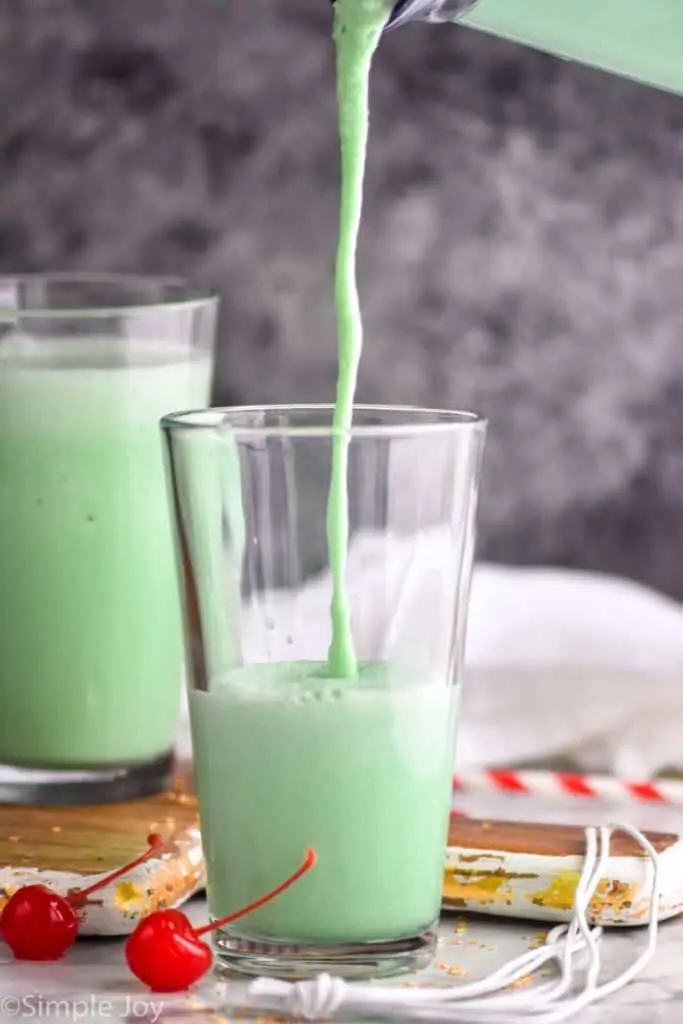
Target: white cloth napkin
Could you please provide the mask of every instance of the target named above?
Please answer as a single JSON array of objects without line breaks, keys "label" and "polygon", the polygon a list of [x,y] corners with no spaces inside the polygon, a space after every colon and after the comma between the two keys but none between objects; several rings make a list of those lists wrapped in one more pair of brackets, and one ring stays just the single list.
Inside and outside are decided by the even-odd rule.
[{"label": "white cloth napkin", "polygon": [[584,771],[602,771],[633,777],[646,777],[666,768],[683,767],[683,608],[677,603],[633,582],[592,573],[552,569],[515,569],[483,564],[476,568],[473,582],[458,758],[460,768],[491,767],[544,759],[568,760]]}]

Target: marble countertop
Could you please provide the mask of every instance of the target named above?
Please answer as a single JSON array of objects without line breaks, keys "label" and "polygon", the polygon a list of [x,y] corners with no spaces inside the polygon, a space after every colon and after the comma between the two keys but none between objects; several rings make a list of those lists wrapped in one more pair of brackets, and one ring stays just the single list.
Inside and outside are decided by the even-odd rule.
[{"label": "marble countertop", "polygon": [[[244,1017],[229,1008],[238,1004],[245,985],[239,980],[223,986],[208,978],[191,996],[151,996],[132,978],[123,960],[123,942],[115,939],[91,939],[78,942],[65,960],[57,964],[19,964],[0,952],[0,1024],[29,1019],[81,1022],[85,1024],[120,1019],[147,1024],[228,1024],[249,1020],[272,1021],[273,1017]],[[662,925],[656,955],[648,970],[630,986],[574,1019],[579,1024],[679,1024],[683,1016],[683,917]],[[438,951],[433,965],[421,977],[443,982],[444,977],[476,979],[530,948],[545,932],[535,923],[461,917],[448,914],[441,923]],[[683,832],[683,813],[660,807],[610,808],[579,803],[550,806],[505,797],[484,802],[479,797],[465,808],[481,816],[522,820],[554,820],[584,824],[591,821],[628,820],[640,827]],[[611,931],[604,940],[603,952],[605,977],[614,975],[635,959],[645,944],[643,929]],[[186,909],[195,925],[207,919],[206,902],[198,897]],[[399,982],[419,980],[417,975]]]}]

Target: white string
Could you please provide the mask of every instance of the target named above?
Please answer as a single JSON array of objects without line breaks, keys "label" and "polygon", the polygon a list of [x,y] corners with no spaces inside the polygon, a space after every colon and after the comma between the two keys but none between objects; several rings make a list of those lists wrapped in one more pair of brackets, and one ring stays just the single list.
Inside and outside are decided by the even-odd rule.
[{"label": "white string", "polygon": [[[406,1018],[411,1021],[433,1021],[455,1024],[561,1024],[591,1004],[610,995],[629,984],[649,963],[657,948],[659,895],[659,856],[647,837],[629,825],[585,829],[586,851],[569,924],[556,926],[549,932],[544,945],[515,958],[479,981],[440,988],[400,988],[343,981],[323,973],[310,981],[290,983],[260,977],[248,987],[251,1005],[310,1021],[332,1017],[340,1011],[360,1015],[369,1014]],[[651,864],[650,897],[646,948],[631,965],[610,980],[600,983],[602,928],[589,925],[590,905],[606,872],[614,830],[629,834],[648,857],[643,866],[646,877]],[[557,978],[522,991],[512,990],[511,986],[549,964],[556,966]]]}]

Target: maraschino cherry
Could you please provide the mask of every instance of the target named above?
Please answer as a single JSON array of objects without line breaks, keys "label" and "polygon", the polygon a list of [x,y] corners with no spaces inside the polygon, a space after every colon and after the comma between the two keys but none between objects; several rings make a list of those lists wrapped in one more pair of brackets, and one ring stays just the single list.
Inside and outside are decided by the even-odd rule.
[{"label": "maraschino cherry", "polygon": [[163,837],[155,832],[148,836],[149,849],[130,863],[83,889],[77,889],[63,896],[40,884],[26,885],[16,891],[7,902],[0,917],[0,936],[10,948],[17,959],[33,961],[52,961],[60,959],[73,944],[77,936],[78,922],[76,910],[89,895],[106,886],[146,860],[163,845]]},{"label": "maraschino cherry", "polygon": [[200,940],[203,935],[249,914],[274,899],[294,884],[316,864],[315,850],[308,849],[304,861],[294,874],[272,891],[254,902],[228,916],[197,929],[192,928],[188,918],[178,909],[156,911],[142,920],[127,940],[125,951],[126,959],[133,974],[155,993],[183,992],[203,976],[212,965],[212,951],[208,944]]}]

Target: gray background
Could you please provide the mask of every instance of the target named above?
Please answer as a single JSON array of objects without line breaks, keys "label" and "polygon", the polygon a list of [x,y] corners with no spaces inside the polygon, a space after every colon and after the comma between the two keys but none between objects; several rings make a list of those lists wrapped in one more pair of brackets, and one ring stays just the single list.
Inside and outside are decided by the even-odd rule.
[{"label": "gray background", "polygon": [[[479,554],[502,562],[563,564],[620,572],[683,597],[683,100],[450,27],[409,27],[386,39],[376,64],[372,142],[361,262],[367,336],[360,391],[362,399],[476,407],[491,417]],[[0,6],[0,271],[77,268],[178,273],[215,284],[224,296],[216,399],[227,402],[328,400],[333,394],[335,359],[331,288],[338,177],[329,7],[324,0],[8,0]]]}]

